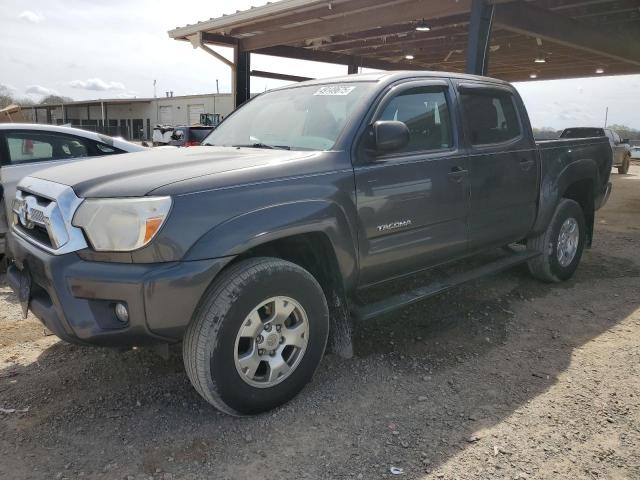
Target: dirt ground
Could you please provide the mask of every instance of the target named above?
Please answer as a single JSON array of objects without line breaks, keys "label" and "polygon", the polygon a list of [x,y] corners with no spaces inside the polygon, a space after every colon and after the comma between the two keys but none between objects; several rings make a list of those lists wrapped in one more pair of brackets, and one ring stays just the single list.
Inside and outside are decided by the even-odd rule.
[{"label": "dirt ground", "polygon": [[356,325],[355,358],[347,361],[328,354],[311,384],[296,399],[278,410],[253,418],[230,418],[210,407],[191,389],[179,357],[166,361],[146,350],[124,352],[71,346],[45,335],[34,317],[22,322],[16,298],[4,284],[0,287],[0,407],[10,413],[0,413],[0,478],[219,479],[366,479],[389,478],[426,479],[640,479],[640,166],[634,166],[628,176],[613,174],[614,190],[609,204],[598,215],[594,248],[587,252],[574,279],[560,286],[537,283],[521,268],[467,286],[373,322]]}]

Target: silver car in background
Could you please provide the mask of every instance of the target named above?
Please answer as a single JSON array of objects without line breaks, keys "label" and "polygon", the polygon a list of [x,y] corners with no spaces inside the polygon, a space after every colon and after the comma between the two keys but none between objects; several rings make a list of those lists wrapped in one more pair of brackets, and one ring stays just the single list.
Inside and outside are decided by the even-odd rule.
[{"label": "silver car in background", "polygon": [[5,237],[11,217],[11,210],[17,183],[24,177],[48,167],[78,160],[146,150],[146,148],[130,142],[97,133],[69,127],[39,124],[7,123],[0,125],[0,184],[2,191],[0,214],[0,256],[5,252]]}]

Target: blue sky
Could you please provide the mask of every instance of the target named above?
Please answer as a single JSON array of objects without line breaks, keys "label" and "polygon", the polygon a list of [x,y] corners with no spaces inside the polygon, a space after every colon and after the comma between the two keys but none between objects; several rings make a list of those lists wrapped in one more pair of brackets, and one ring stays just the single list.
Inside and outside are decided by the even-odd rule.
[{"label": "blue sky", "polygon": [[[265,0],[184,0],[180,2],[165,0],[4,0],[0,15],[0,63],[3,67],[0,73],[0,85],[7,87],[17,96],[28,96],[36,100],[49,93],[56,93],[78,99],[102,98],[145,97],[153,95],[153,79],[157,80],[158,95],[172,89],[175,95],[213,92],[218,78],[221,91],[230,91],[230,70],[205,52],[193,49],[190,44],[169,39],[167,31],[172,28],[263,4]],[[533,125],[538,127],[547,126],[559,129],[574,125],[601,125],[604,121],[605,108],[609,106],[609,123],[625,124],[640,130],[640,75],[557,81],[539,81],[516,84],[529,110]],[[324,77],[344,74],[347,67],[253,55],[252,68],[313,77]],[[254,78],[251,85],[254,92],[278,86],[284,82]]]}]

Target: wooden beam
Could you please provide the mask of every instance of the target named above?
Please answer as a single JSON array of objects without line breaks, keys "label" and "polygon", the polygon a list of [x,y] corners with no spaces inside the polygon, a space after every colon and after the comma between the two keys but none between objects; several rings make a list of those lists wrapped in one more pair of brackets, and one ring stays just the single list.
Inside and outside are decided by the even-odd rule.
[{"label": "wooden beam", "polygon": [[241,49],[249,51],[280,45],[284,45],[302,42],[307,40],[360,31],[386,25],[414,21],[418,19],[448,16],[468,12],[471,0],[440,0],[436,2],[428,2],[421,0],[410,0],[371,9],[365,14],[353,14],[318,21],[304,25],[283,29],[278,31],[251,36],[240,40]]},{"label": "wooden beam", "polygon": [[455,35],[467,35],[467,29],[463,24],[458,26],[452,26],[445,29],[433,30],[430,32],[415,32],[413,29],[402,36],[397,35],[391,35],[390,38],[386,37],[367,40],[356,40],[349,42],[343,42],[338,45],[328,44],[326,49],[321,47],[324,51],[347,52],[352,50],[391,46],[396,45],[396,46],[405,47],[416,44],[425,43],[436,40],[445,40]]},{"label": "wooden beam", "polygon": [[213,33],[203,32],[201,37],[203,43],[213,44],[223,46],[227,46],[232,47],[238,45],[238,40],[232,37],[227,36]]},{"label": "wooden beam", "polygon": [[300,82],[304,81],[313,80],[313,78],[309,77],[305,77],[293,75],[283,74],[258,70],[251,70],[250,75],[256,77],[265,78],[279,80],[295,82]]},{"label": "wooden beam", "polygon": [[290,14],[276,17],[271,17],[242,26],[231,29],[229,33],[234,36],[258,33],[266,33],[276,31],[284,25],[294,25],[297,23],[307,23],[310,19],[319,18],[330,18],[354,13],[387,4],[397,3],[398,0],[348,0],[341,3],[335,2],[329,2],[318,5],[313,8],[302,11],[295,11]]},{"label": "wooden beam", "polygon": [[319,48],[333,51],[336,50],[343,50],[342,45],[356,44],[360,44],[372,42],[384,42],[389,40],[389,37],[395,37],[399,34],[412,33],[419,33],[424,36],[443,34],[440,32],[458,29],[464,29],[469,22],[469,14],[461,14],[459,15],[429,20],[428,24],[431,29],[430,32],[416,32],[414,22],[386,26],[360,32],[355,32],[344,35],[337,35],[332,37],[330,42],[318,46]]},{"label": "wooden beam", "polygon": [[636,65],[640,65],[640,45],[636,42],[619,36],[614,32],[604,31],[556,13],[555,13],[521,1],[496,5],[494,22],[496,26],[518,33],[537,37],[553,42]]},{"label": "wooden beam", "polygon": [[283,46],[276,46],[257,50],[252,53],[282,57],[303,60],[313,61],[343,65],[354,65],[358,67],[369,68],[383,70],[396,70],[400,69],[415,70],[419,68],[407,62],[391,62],[379,60],[374,58],[360,57],[297,47]]}]

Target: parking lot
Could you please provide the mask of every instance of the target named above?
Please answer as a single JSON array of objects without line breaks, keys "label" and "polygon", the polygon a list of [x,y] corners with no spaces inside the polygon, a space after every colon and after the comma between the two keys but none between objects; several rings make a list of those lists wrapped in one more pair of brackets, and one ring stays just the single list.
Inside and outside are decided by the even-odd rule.
[{"label": "parking lot", "polygon": [[613,174],[614,190],[608,205],[598,213],[594,248],[587,252],[575,278],[565,284],[547,285],[531,280],[524,267],[467,286],[392,315],[356,327],[355,358],[350,361],[327,355],[312,383],[288,405],[258,417],[238,419],[219,414],[192,390],[178,356],[165,360],[146,350],[116,351],[72,346],[45,335],[37,319],[22,320],[17,299],[2,282],[0,299],[0,478],[267,478],[355,478],[592,478],[625,479],[640,477],[640,165],[635,165],[628,176]]}]

